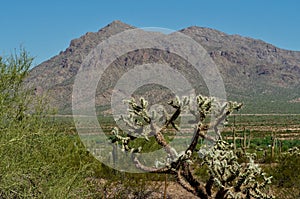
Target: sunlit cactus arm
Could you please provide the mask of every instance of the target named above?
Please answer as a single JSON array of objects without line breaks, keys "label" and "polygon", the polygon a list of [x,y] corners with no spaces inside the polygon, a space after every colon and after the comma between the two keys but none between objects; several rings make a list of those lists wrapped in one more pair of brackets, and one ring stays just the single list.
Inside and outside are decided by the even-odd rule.
[{"label": "sunlit cactus arm", "polygon": [[140,104],[137,104],[137,103],[133,97],[131,100],[127,101],[129,105],[129,112],[141,117],[146,123],[150,124],[151,120],[151,119],[147,111],[148,105],[148,103],[144,98],[140,98]]},{"label": "sunlit cactus arm", "polygon": [[[180,114],[180,111],[178,115],[178,110],[175,111],[169,120],[166,121],[164,127],[160,128],[153,122],[155,118],[151,118],[151,117],[148,112],[148,102],[143,98],[140,99],[140,104],[136,104],[138,103],[132,98],[131,100],[127,101],[129,105],[130,119],[131,120],[124,120],[132,126],[137,125],[135,126],[140,126],[140,128],[135,128],[134,134],[135,132],[135,134],[144,136],[146,140],[148,140],[148,136],[154,136],[158,144],[163,147],[166,152],[170,155],[171,159],[175,159],[174,160],[178,158],[178,154],[175,149],[168,144],[164,137],[162,132],[167,128],[168,124],[173,123],[174,123],[177,118]],[[180,104],[179,99],[178,99],[171,103],[174,107],[179,107],[179,110],[181,105]],[[150,126],[149,131],[144,132],[144,130],[146,126]],[[176,124],[172,124],[173,127]]]},{"label": "sunlit cactus arm", "polygon": [[150,130],[147,129],[147,125],[149,125],[151,121],[151,117],[148,112],[147,107],[148,107],[148,103],[145,99],[141,98],[140,100],[140,104],[137,104],[134,98],[130,99],[132,100],[124,101],[129,104],[129,114],[127,117],[121,116],[121,119],[129,129],[129,136],[137,137],[141,137],[142,135],[146,140],[150,140],[149,139]]},{"label": "sunlit cactus arm", "polygon": [[225,103],[217,102],[216,101],[216,106],[218,106],[213,108],[216,109],[212,111],[214,112],[216,118],[214,122],[210,124],[210,129],[214,129],[215,133],[218,137],[218,139],[222,139],[221,134],[219,130],[219,126],[225,122],[227,118],[233,111],[238,110],[242,107],[243,104],[242,103],[232,102],[230,101]]},{"label": "sunlit cactus arm", "polygon": [[133,97],[132,99],[124,101],[126,103],[128,103],[129,107],[128,112],[129,110],[130,116],[130,120],[131,118],[132,125],[136,125],[140,126],[148,124],[150,124],[151,120],[151,117],[149,116],[148,109],[148,102],[143,98],[140,99],[140,103],[138,104]]},{"label": "sunlit cactus arm", "polygon": [[137,138],[129,135],[131,134],[121,135],[119,133],[119,129],[115,127],[111,132],[112,134],[109,138],[109,139],[113,144],[116,143],[121,145],[121,150],[133,153],[138,153],[140,152],[142,148],[140,147],[136,149],[134,148],[129,147],[129,142]]}]

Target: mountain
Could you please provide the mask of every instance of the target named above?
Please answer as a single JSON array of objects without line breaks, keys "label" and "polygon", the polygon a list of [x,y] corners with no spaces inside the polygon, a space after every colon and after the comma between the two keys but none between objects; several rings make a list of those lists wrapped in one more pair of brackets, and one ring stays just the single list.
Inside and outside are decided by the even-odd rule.
[{"label": "mountain", "polygon": [[[217,66],[223,79],[228,97],[231,100],[243,101],[245,104],[245,108],[244,112],[251,113],[300,113],[300,105],[299,100],[300,94],[300,52],[281,49],[273,45],[260,40],[244,37],[237,35],[231,35],[212,29],[193,26],[178,31],[189,36],[204,47]],[[35,88],[37,94],[43,93],[47,92],[52,105],[58,107],[60,113],[71,113],[71,98],[74,79],[84,59],[99,43],[116,34],[134,27],[119,21],[114,21],[97,32],[89,32],[77,39],[72,40],[69,47],[55,56],[32,69],[29,76],[26,81],[27,85]],[[207,92],[204,81],[193,76],[194,74],[192,67],[176,54],[155,49],[141,49],[121,56],[111,65],[110,69],[102,81],[105,84],[101,86],[101,90],[97,90],[96,100],[99,106],[104,106],[110,104],[110,97],[113,86],[120,77],[133,66],[148,63],[168,63],[172,66],[184,68],[186,77],[192,79],[199,83],[199,87],[204,93]],[[161,89],[155,89],[147,88],[150,93],[144,93],[146,96],[154,93],[158,96],[163,96]]]}]

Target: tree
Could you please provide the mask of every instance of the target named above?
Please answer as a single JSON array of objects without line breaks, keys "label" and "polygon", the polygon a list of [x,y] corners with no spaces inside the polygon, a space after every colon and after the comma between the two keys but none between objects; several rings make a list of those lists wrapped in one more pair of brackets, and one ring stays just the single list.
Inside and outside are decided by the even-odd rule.
[{"label": "tree", "polygon": [[[196,99],[197,110],[192,110],[190,105],[192,100],[187,97],[181,99],[177,98],[167,103],[176,110],[169,116],[166,110],[163,110],[163,114],[158,115],[155,111],[150,112],[147,101],[142,97],[138,103],[135,99],[128,100],[129,110],[129,115],[121,117],[129,128],[128,132],[122,132],[116,127],[112,131],[111,141],[121,146],[123,151],[131,154],[132,160],[137,168],[147,172],[156,173],[166,173],[174,175],[180,185],[188,191],[203,199],[218,198],[273,198],[266,193],[265,186],[270,183],[271,177],[266,177],[259,167],[254,162],[250,154],[245,154],[248,158],[248,162],[239,165],[238,159],[232,149],[231,145],[222,140],[220,127],[227,122],[227,118],[234,110],[238,110],[242,107],[242,103],[232,102],[223,102],[212,97],[197,96]],[[170,127],[180,133],[180,129],[175,123],[185,109],[189,109],[194,116],[196,124],[193,137],[187,148],[183,151],[179,152],[173,147],[168,142],[164,135]],[[164,162],[158,162],[162,167],[158,168],[157,165],[152,167],[146,166],[139,160],[139,154],[143,150],[141,146],[137,147],[132,143],[141,136],[146,140],[153,136],[156,142],[164,149],[167,154]],[[207,165],[209,178],[206,182],[196,177],[192,170],[193,158],[197,152],[203,159],[203,165]],[[204,150],[203,146],[198,149],[200,139],[205,139],[210,143],[210,147]],[[208,116],[212,114],[216,119],[207,123]],[[164,121],[164,125],[160,128],[157,124],[158,121]]]},{"label": "tree", "polygon": [[28,73],[29,68],[31,65],[33,59],[29,57],[26,51],[22,50],[19,55],[10,56],[6,59],[0,58],[0,108],[1,128],[7,127],[12,124],[19,120],[23,119],[27,110],[29,101],[28,99],[29,95],[28,90],[24,89],[23,84],[24,79]]},{"label": "tree", "polygon": [[33,59],[28,54],[25,50],[21,50],[20,52],[8,57],[0,58],[0,198],[70,198],[78,197],[85,198],[84,194],[91,195],[88,190],[86,179],[92,172],[92,169],[86,169],[90,166],[97,163],[92,157],[86,154],[86,150],[80,141],[79,137],[74,136],[65,130],[63,125],[57,125],[46,115],[51,114],[43,97],[33,96],[33,89],[24,87],[24,82],[30,68]]}]

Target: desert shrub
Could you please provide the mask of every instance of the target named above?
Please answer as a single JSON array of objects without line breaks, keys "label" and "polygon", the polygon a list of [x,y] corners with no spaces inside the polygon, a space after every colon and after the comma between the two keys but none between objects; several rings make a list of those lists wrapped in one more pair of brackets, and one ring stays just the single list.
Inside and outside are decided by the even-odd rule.
[{"label": "desert shrub", "polygon": [[299,198],[300,196],[300,166],[299,168],[300,162],[300,152],[299,148],[295,147],[290,149],[287,152],[282,154],[279,158],[279,160],[276,166],[269,168],[270,172],[273,176],[273,185],[277,187],[276,188],[278,191],[277,196],[278,194],[278,198],[282,198],[283,196],[286,198]]},{"label": "desert shrub", "polygon": [[52,111],[48,108],[44,97],[34,97],[32,89],[24,87],[23,83],[29,71],[32,61],[27,52],[22,49],[19,54],[15,54],[6,58],[0,57],[0,159],[0,198],[62,198],[74,196],[78,196],[79,191],[83,195],[88,193],[85,178],[92,175],[99,165],[85,149],[77,135],[68,133],[66,128],[49,121],[48,115]]}]

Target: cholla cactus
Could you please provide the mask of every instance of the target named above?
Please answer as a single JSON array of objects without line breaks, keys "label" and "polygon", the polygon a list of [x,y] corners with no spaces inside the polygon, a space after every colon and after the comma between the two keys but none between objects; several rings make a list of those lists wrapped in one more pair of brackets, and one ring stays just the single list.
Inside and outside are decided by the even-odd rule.
[{"label": "cholla cactus", "polygon": [[[154,111],[151,112],[148,107],[148,103],[145,99],[141,98],[139,103],[132,99],[126,102],[129,104],[129,114],[127,117],[123,116],[122,119],[128,127],[128,131],[121,136],[117,128],[114,128],[112,132],[111,141],[120,144],[123,151],[131,152],[133,161],[136,167],[147,172],[173,174],[176,178],[179,184],[188,191],[201,198],[207,199],[214,198],[273,198],[263,192],[267,184],[270,183],[270,177],[266,177],[259,167],[254,162],[250,155],[248,155],[249,162],[242,165],[238,163],[237,158],[230,145],[222,140],[220,126],[226,122],[227,116],[231,114],[234,110],[238,110],[242,107],[242,103],[232,102],[225,102],[212,97],[196,96],[196,110],[192,109],[191,104],[191,99],[184,97],[181,101],[178,97],[167,103],[175,109],[173,114],[169,115],[165,110],[162,110],[162,114],[158,114]],[[197,124],[194,129],[194,135],[191,142],[184,151],[178,152],[172,147],[168,143],[164,137],[164,133],[170,125],[177,131],[181,130],[175,123],[177,119],[184,109],[189,109],[196,119]],[[149,136],[154,136],[157,143],[166,150],[167,156],[164,162],[156,160],[153,167],[148,167],[142,164],[139,160],[137,154],[141,152],[141,147],[136,149],[129,146],[129,143],[138,137],[142,137],[149,141]],[[191,165],[193,164],[192,159],[192,154],[196,152],[196,148],[200,139],[206,139],[215,144],[213,148],[201,148],[199,152],[204,158],[204,164],[208,165],[210,178],[207,182],[196,179],[192,172]],[[211,122],[207,124],[205,120],[209,115],[213,115],[215,119]],[[263,177],[261,183],[256,180],[258,176]],[[156,123],[163,120],[163,126],[160,126]],[[212,131],[215,135],[208,134],[208,131]]]},{"label": "cholla cactus", "polygon": [[[204,163],[207,164],[212,181],[214,185],[218,190],[213,197],[216,198],[253,198],[262,199],[273,198],[273,196],[267,194],[261,191],[266,188],[266,185],[271,183],[271,177],[266,177],[266,174],[262,172],[261,168],[256,164],[254,163],[253,159],[250,154],[246,154],[249,162],[244,165],[239,164],[237,160],[237,156],[233,152],[233,146],[223,141],[218,141],[216,145],[209,151],[207,153],[204,159]],[[260,177],[264,178],[259,182]],[[211,190],[213,187],[211,185]]]}]

